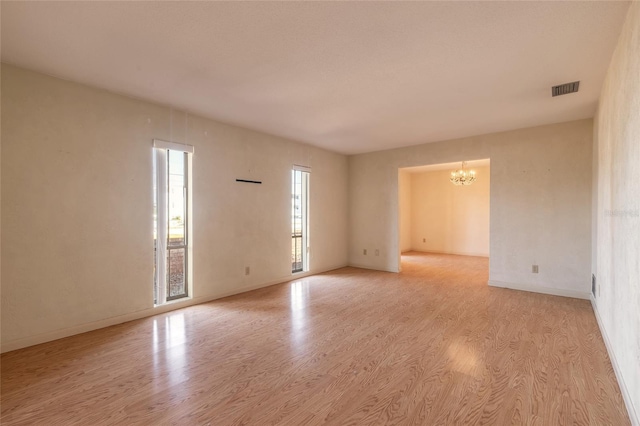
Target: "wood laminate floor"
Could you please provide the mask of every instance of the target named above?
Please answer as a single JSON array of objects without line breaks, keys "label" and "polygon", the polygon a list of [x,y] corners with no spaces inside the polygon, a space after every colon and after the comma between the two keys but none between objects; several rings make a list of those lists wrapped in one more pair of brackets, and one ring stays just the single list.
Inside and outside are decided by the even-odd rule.
[{"label": "wood laminate floor", "polygon": [[403,257],[403,273],[397,274],[346,268],[220,300],[4,354],[1,360],[1,420],[3,425],[101,425],[105,424],[254,425],[361,425],[368,424],[457,425],[558,424],[629,425],[622,398],[589,301],[487,287],[488,262],[487,258],[411,253]]}]

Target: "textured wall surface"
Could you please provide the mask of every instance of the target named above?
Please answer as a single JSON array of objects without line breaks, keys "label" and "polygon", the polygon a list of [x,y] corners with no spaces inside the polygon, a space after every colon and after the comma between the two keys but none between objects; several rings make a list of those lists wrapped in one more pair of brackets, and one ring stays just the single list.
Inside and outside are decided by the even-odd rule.
[{"label": "textured wall surface", "polygon": [[[398,168],[491,158],[490,229],[490,279],[497,285],[588,298],[590,285],[592,132],[591,119],[537,127],[359,155],[349,157],[350,195],[349,255],[351,265],[398,272],[399,264]],[[362,255],[365,247],[371,253],[378,248],[380,256]],[[539,264],[539,274],[531,274],[531,264]]]},{"label": "textured wall surface", "polygon": [[[2,69],[2,265],[2,344],[4,350],[87,330],[82,326],[111,318],[131,319],[131,313],[154,313],[152,288],[153,274],[152,207],[152,142],[155,138],[193,145],[193,300],[205,300],[280,281],[291,279],[291,168],[294,163],[311,166],[310,221],[311,273],[347,265],[347,157],[280,138],[223,124],[131,98],[4,65]],[[236,178],[263,180],[262,186],[234,182]],[[251,266],[251,275],[244,275],[244,266]]]},{"label": "textured wall surface", "polygon": [[435,171],[420,173],[412,173],[411,178],[411,227],[412,233],[411,248],[418,251],[477,256],[489,256],[490,174],[490,167],[475,167],[477,181],[469,186],[455,186],[449,180],[450,170]]},{"label": "textured wall surface", "polygon": [[623,389],[631,417],[638,423],[640,414],[640,3],[636,2],[631,6],[603,86],[594,128],[597,174],[595,221],[596,237],[596,258],[593,266],[598,285],[595,302],[600,321]]}]

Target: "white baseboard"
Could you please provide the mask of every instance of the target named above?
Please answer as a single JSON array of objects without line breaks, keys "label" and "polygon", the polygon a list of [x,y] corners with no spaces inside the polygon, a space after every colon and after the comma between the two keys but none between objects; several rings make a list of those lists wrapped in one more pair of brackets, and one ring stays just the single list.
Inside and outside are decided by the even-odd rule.
[{"label": "white baseboard", "polygon": [[350,262],[348,266],[361,269],[374,270],[374,271],[387,272],[396,273],[401,272],[397,270],[381,269],[378,267]]},{"label": "white baseboard", "polygon": [[287,282],[341,268],[348,265],[344,265],[318,271],[298,273],[267,282],[240,287],[229,291],[218,293],[214,295],[190,298],[171,302],[151,308],[75,326],[10,341],[2,344],[0,348],[0,353],[3,353],[63,338],[111,326],[143,318],[152,316],[195,305],[209,302],[215,300],[273,285]]},{"label": "white baseboard", "polygon": [[442,251],[424,250],[416,249],[412,249],[406,252],[403,252],[403,254],[411,251],[421,253],[444,254],[457,255],[461,256],[482,257],[489,257],[489,253],[467,252]]},{"label": "white baseboard", "polygon": [[626,406],[628,416],[629,416],[632,426],[640,426],[640,419],[636,411],[625,383],[624,378],[619,368],[614,352],[598,311],[595,299],[591,296],[590,298],[593,310],[610,359]]},{"label": "white baseboard", "polygon": [[490,286],[530,292],[546,294],[581,299],[590,300],[590,292],[582,292],[574,290],[560,289],[539,286],[530,284],[512,283],[492,280],[488,280],[488,285]]}]

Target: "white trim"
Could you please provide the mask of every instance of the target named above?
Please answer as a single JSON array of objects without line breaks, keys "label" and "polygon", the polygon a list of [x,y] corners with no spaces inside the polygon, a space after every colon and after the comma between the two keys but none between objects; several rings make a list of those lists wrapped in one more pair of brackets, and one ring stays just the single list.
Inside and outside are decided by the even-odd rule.
[{"label": "white trim", "polygon": [[294,281],[308,276],[321,274],[348,266],[342,265],[318,271],[301,273],[294,276],[280,278],[259,284],[254,284],[237,288],[233,290],[219,293],[215,295],[181,299],[165,304],[142,310],[75,326],[57,330],[7,342],[2,344],[0,348],[0,353],[3,353],[87,332],[127,322],[152,316],[191,306],[200,304],[269,286]]},{"label": "white trim", "polygon": [[293,170],[305,172],[310,173],[311,171],[311,167],[307,166],[293,164],[292,168]]},{"label": "white trim", "polygon": [[451,252],[441,251],[425,251],[417,249],[411,249],[400,253],[403,254],[411,252],[439,254],[447,254],[461,256],[478,257],[482,257],[489,258],[489,253],[484,253],[462,252],[457,252],[449,251]]},{"label": "white trim", "polygon": [[303,225],[302,234],[303,266],[303,271],[309,271],[310,267],[309,257],[310,257],[309,229],[310,217],[309,219],[310,207],[309,193],[310,183],[310,167],[308,172],[303,172],[301,175],[302,182],[301,195],[303,197],[302,210]]},{"label": "white trim", "polygon": [[154,150],[155,156],[156,192],[157,208],[156,225],[156,262],[155,266],[156,272],[156,281],[154,282],[157,306],[166,303],[166,285],[167,281],[166,272],[166,259],[167,225],[168,221],[167,206],[167,170],[168,152],[162,148]]},{"label": "white trim", "polygon": [[633,405],[632,400],[617,361],[611,344],[602,322],[602,321],[597,308],[597,304],[592,294],[590,299],[594,314],[609,356],[615,374],[624,400],[629,418],[633,426],[640,426],[640,419]]},{"label": "white trim", "polygon": [[399,270],[385,269],[372,265],[367,265],[359,263],[354,262],[350,262],[348,266],[351,267],[362,269],[372,270],[377,271],[384,272],[397,273],[402,272]]},{"label": "white trim", "polygon": [[172,142],[157,139],[153,139],[153,147],[161,149],[168,149],[185,152],[193,154],[194,152],[194,147],[191,145],[183,144]]},{"label": "white trim", "polygon": [[192,296],[194,294],[193,265],[193,261],[194,257],[193,248],[194,235],[193,228],[193,192],[193,155],[187,155],[187,172],[185,176],[185,181],[187,189],[187,201],[186,210],[187,226],[185,230],[187,238],[187,246],[186,250],[187,258],[187,274],[186,276],[188,288],[188,296]]},{"label": "white trim", "polygon": [[536,293],[546,294],[565,297],[575,298],[589,300],[590,298],[590,293],[573,290],[552,288],[529,284],[514,283],[491,280],[487,281],[489,286],[512,289],[514,290],[525,291]]}]

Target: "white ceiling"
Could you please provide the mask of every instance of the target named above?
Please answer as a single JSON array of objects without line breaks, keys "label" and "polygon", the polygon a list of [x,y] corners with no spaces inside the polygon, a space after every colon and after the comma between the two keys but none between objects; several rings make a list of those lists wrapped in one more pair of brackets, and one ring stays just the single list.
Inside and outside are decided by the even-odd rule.
[{"label": "white ceiling", "polygon": [[[2,2],[2,61],[22,67],[168,105],[211,118],[317,145],[334,151],[352,154],[590,117],[594,114],[601,85],[629,4],[625,2],[93,2]],[[580,79],[580,93],[551,98],[551,86]]]}]

